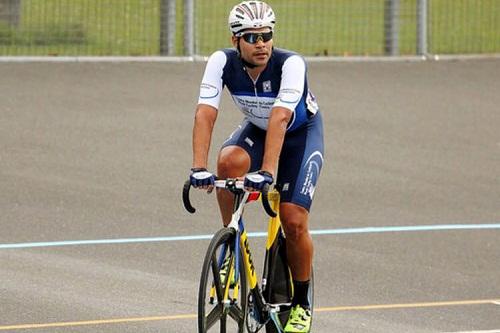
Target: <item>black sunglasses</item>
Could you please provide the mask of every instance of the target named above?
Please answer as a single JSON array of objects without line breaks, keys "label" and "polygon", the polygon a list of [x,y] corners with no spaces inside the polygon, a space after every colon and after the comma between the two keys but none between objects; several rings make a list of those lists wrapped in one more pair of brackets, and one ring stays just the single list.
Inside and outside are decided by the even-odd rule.
[{"label": "black sunglasses", "polygon": [[273,37],[273,32],[271,31],[263,33],[259,32],[254,32],[246,33],[241,36],[247,43],[254,44],[261,40],[264,42],[266,42],[270,41]]}]

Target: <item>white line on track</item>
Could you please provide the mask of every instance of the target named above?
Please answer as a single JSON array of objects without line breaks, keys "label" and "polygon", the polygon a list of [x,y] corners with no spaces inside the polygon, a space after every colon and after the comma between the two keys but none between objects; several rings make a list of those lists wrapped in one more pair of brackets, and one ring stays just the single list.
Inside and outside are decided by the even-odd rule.
[{"label": "white line on track", "polygon": [[[65,246],[88,245],[101,245],[133,243],[163,242],[182,241],[205,240],[210,240],[213,236],[211,233],[206,235],[195,235],[177,236],[155,237],[129,238],[106,239],[86,240],[73,240],[40,242],[18,243],[12,243],[0,244],[0,250],[5,249],[16,249],[25,248]],[[500,223],[492,224],[457,224],[435,225],[405,226],[366,227],[360,228],[347,228],[331,229],[311,230],[311,235],[357,234],[383,233],[392,232],[413,232],[436,231],[478,230],[493,229],[500,229]],[[252,232],[247,235],[250,237],[267,237],[267,232]]]}]

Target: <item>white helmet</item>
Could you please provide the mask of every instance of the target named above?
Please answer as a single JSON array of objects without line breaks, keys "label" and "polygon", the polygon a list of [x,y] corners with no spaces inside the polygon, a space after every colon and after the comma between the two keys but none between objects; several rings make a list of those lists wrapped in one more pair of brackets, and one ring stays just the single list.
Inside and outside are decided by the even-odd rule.
[{"label": "white helmet", "polygon": [[233,7],[229,15],[228,21],[231,32],[235,35],[246,29],[268,27],[272,30],[274,29],[275,21],[275,15],[271,7],[263,1],[244,1]]}]

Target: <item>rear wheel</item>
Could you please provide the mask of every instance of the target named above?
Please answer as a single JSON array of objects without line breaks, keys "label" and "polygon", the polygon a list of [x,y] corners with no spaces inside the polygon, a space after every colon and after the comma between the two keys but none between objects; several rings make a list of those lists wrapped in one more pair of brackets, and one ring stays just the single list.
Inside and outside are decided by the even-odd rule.
[{"label": "rear wheel", "polygon": [[[241,258],[241,253],[235,254],[235,230],[230,228],[223,228],[215,234],[207,250],[202,269],[199,288],[198,309],[198,325],[200,333],[211,332],[234,332],[243,333],[247,301],[247,288],[245,272]],[[235,268],[236,256],[239,256],[240,268],[236,278],[234,272]],[[221,269],[224,264],[225,269]],[[226,272],[221,274],[221,270]]]}]

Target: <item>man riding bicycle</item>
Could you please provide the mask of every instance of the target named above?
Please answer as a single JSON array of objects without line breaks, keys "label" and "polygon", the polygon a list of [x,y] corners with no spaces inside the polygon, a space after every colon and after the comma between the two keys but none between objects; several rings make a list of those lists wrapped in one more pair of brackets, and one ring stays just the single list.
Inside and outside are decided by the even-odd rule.
[{"label": "man riding bicycle", "polygon": [[[259,191],[267,184],[271,185],[276,177],[276,186],[280,193],[280,217],[287,241],[287,256],[294,283],[294,294],[291,313],[284,332],[309,332],[311,321],[310,303],[307,296],[310,282],[313,252],[313,242],[308,230],[308,216],[323,161],[323,130],[321,116],[315,98],[309,90],[304,59],[294,52],[273,47],[275,16],[271,7],[262,1],[244,1],[234,7],[229,14],[229,28],[232,33],[233,49],[224,49],[217,51],[210,56],[201,83],[193,130],[193,162],[190,176],[191,184],[196,188],[212,190],[215,176],[207,170],[209,150],[213,128],[216,120],[223,87],[227,87],[236,105],[245,116],[242,122],[223,144],[217,159],[217,174],[220,178],[243,177],[246,189]],[[232,195],[218,190],[217,196],[224,226],[230,222],[232,211]]]}]

